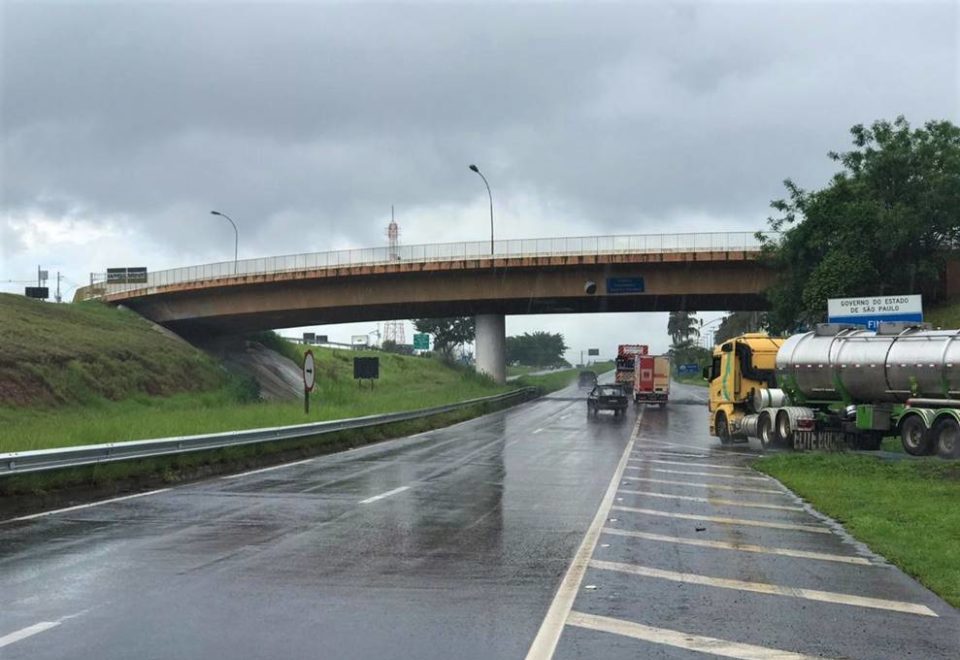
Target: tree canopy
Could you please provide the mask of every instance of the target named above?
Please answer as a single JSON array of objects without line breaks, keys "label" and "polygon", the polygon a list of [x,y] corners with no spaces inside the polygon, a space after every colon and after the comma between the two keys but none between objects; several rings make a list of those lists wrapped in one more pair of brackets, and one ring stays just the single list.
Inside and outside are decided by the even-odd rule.
[{"label": "tree canopy", "polygon": [[767,321],[772,331],[789,331],[825,320],[827,299],[833,297],[923,293],[937,296],[945,252],[956,248],[960,237],[960,128],[947,121],[931,121],[914,130],[901,115],[894,122],[878,121],[867,127],[858,124],[851,129],[853,150],[827,155],[843,167],[822,190],[807,191],[786,179],[787,198],[771,202],[778,215],[769,219],[771,229],[782,233],[778,239],[766,239],[768,252],[778,275],[767,296],[772,307]]},{"label": "tree canopy", "polygon": [[436,351],[448,356],[452,354],[454,349],[473,340],[475,336],[475,317],[447,317],[449,318],[425,319],[414,319],[413,324],[418,332],[431,334],[434,339],[433,344]]},{"label": "tree canopy", "polygon": [[668,334],[675,346],[683,344],[699,336],[699,324],[695,312],[679,311],[669,313],[668,324]]},{"label": "tree canopy", "polygon": [[506,338],[506,359],[508,363],[515,363],[521,365],[543,367],[564,366],[568,364],[563,356],[568,347],[565,343],[562,334],[543,331],[537,331],[517,336],[510,336]]}]

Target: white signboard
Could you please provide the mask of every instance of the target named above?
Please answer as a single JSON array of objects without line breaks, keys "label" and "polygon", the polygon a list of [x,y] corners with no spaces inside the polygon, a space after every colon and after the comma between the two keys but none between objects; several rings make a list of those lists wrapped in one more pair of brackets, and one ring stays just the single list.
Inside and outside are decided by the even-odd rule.
[{"label": "white signboard", "polygon": [[305,390],[309,392],[313,389],[315,382],[315,363],[312,351],[308,350],[305,355],[303,365],[303,378]]},{"label": "white signboard", "polygon": [[923,318],[922,311],[922,297],[919,293],[911,295],[892,295],[834,299],[828,299],[828,321],[838,323],[856,323],[875,330],[878,322],[889,321],[922,322]]},{"label": "white signboard", "polygon": [[351,338],[351,344],[355,346],[363,346],[367,345],[368,341],[368,335],[352,335]]}]

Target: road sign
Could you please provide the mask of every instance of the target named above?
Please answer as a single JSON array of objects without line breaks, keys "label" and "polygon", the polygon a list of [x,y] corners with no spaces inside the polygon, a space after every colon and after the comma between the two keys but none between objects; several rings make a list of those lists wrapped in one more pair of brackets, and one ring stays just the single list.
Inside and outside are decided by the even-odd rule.
[{"label": "road sign", "polygon": [[678,365],[678,375],[693,375],[699,373],[700,369],[699,365],[694,363],[689,364],[682,364]]},{"label": "road sign", "polygon": [[351,344],[355,347],[360,347],[368,345],[368,335],[352,335],[351,338]]},{"label": "road sign", "polygon": [[147,267],[125,267],[121,268],[107,268],[107,283],[147,283]]},{"label": "road sign", "polygon": [[303,332],[303,337],[302,342],[305,344],[312,344],[316,342],[316,334],[313,332]]},{"label": "road sign", "polygon": [[49,298],[49,287],[25,287],[25,296],[29,298],[40,299],[45,300]]},{"label": "road sign", "polygon": [[611,277],[606,279],[606,288],[607,294],[626,294],[641,293],[645,292],[644,277]]},{"label": "road sign", "polygon": [[415,333],[413,337],[413,348],[416,350],[429,350],[429,333]]},{"label": "road sign", "polygon": [[358,357],[354,359],[354,378],[360,381],[365,379],[372,380],[379,378],[379,357]]},{"label": "road sign", "polygon": [[307,350],[304,357],[303,368],[303,378],[305,390],[308,392],[314,388],[315,380],[315,363],[313,354],[311,350]]},{"label": "road sign", "polygon": [[588,351],[588,356],[599,356],[599,349],[597,348],[589,348]]},{"label": "road sign", "polygon": [[911,295],[891,295],[849,298],[828,299],[828,321],[832,323],[848,323],[865,326],[868,330],[876,330],[880,322],[923,322],[922,297],[919,293]]}]

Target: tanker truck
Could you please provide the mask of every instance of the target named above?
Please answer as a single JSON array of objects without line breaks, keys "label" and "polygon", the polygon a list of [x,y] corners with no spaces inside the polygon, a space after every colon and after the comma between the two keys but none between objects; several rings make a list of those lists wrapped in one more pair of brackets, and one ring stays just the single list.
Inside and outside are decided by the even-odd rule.
[{"label": "tanker truck", "polygon": [[880,323],[876,332],[845,324],[820,324],[814,330],[782,339],[755,332],[733,338],[714,348],[712,365],[703,371],[709,383],[710,432],[725,444],[757,437],[762,445],[801,448],[839,448],[878,449],[884,436],[899,436],[905,451],[913,455],[939,454],[945,457],[960,457],[960,330],[933,330],[903,323]]}]

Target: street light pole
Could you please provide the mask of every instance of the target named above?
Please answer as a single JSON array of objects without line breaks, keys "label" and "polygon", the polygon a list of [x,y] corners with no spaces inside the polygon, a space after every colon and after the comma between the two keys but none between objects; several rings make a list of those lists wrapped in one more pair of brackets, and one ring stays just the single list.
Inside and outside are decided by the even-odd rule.
[{"label": "street light pole", "polygon": [[488,193],[490,208],[490,226],[491,236],[490,243],[492,257],[494,254],[494,231],[493,212],[492,193],[488,182],[483,174],[475,164],[469,165],[469,169],[478,174],[483,180],[486,186]]},{"label": "street light pole", "polygon": [[215,210],[212,210],[211,214],[223,217],[229,221],[233,228],[235,233],[235,275],[237,274],[238,262],[238,233],[237,226],[231,218],[225,214]]}]

